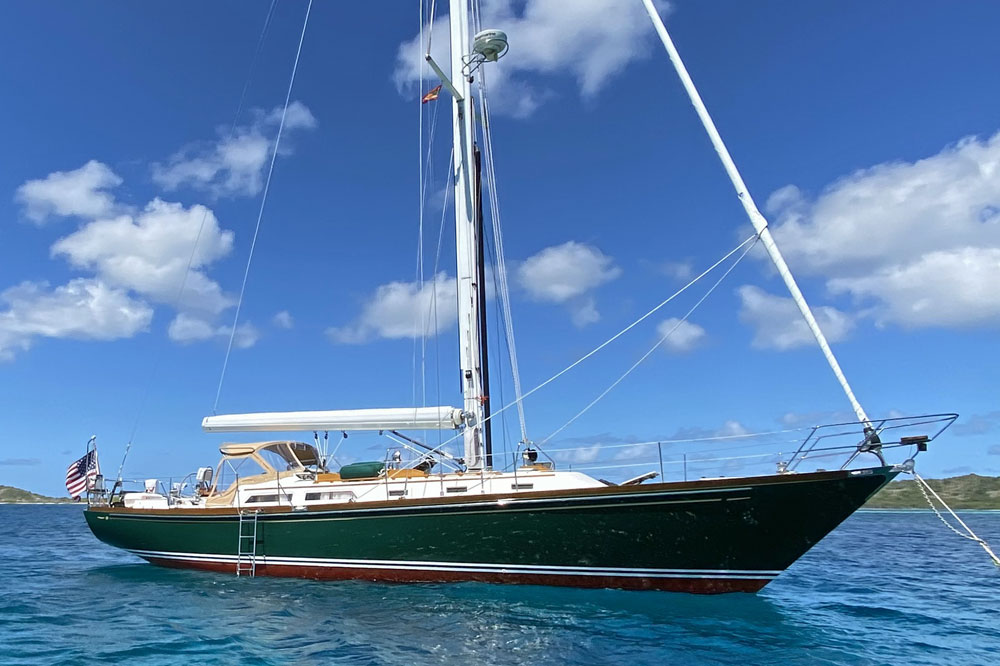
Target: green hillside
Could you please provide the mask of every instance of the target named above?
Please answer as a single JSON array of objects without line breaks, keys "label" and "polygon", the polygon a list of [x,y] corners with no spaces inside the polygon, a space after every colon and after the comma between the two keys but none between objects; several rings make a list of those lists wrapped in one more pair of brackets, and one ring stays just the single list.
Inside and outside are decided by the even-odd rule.
[{"label": "green hillside", "polygon": [[[954,509],[1000,509],[1000,477],[989,477],[972,474],[962,476],[940,479],[927,479],[930,486]],[[929,508],[914,479],[892,481],[866,504],[864,508]]]},{"label": "green hillside", "polygon": [[57,503],[72,502],[71,498],[58,498],[48,497],[10,486],[0,485],[0,503]]}]

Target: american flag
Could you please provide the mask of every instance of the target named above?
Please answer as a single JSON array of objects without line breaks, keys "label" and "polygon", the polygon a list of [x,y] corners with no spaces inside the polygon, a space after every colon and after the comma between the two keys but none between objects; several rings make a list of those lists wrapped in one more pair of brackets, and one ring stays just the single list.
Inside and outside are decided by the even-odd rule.
[{"label": "american flag", "polygon": [[94,479],[100,472],[96,449],[90,449],[85,456],[74,462],[67,469],[65,485],[70,496],[75,499],[79,497],[90,487]]}]

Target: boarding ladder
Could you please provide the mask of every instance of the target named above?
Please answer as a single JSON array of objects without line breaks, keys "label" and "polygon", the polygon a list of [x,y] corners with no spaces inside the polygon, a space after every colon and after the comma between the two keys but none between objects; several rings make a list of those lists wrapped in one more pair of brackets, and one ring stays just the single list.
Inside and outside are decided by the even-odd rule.
[{"label": "boarding ladder", "polygon": [[237,559],[236,568],[236,575],[254,577],[256,568],[257,527],[259,510],[240,510],[239,514]]}]

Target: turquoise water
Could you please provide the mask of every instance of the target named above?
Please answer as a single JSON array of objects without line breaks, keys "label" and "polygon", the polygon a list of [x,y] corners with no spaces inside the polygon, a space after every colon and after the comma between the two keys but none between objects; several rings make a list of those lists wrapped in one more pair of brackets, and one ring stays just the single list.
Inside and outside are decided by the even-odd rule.
[{"label": "turquoise water", "polygon": [[[336,583],[232,576],[157,568],[96,541],[87,530],[79,506],[0,506],[0,663],[5,664],[490,664],[949,664],[1000,664],[1000,572],[977,546],[946,531],[932,513],[862,513],[854,516],[758,595],[690,596],[681,594],[467,584],[402,586],[354,582]],[[969,513],[965,519],[982,536],[1000,546],[1000,513]]]}]

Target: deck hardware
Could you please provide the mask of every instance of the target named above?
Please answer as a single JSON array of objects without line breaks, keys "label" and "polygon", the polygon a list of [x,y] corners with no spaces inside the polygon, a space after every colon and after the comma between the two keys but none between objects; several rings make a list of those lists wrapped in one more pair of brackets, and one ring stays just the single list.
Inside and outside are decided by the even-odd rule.
[{"label": "deck hardware", "polygon": [[900,438],[900,444],[905,446],[908,445],[915,445],[918,452],[925,452],[928,447],[928,443],[930,438],[926,435],[920,435],[918,436],[909,436]]}]

